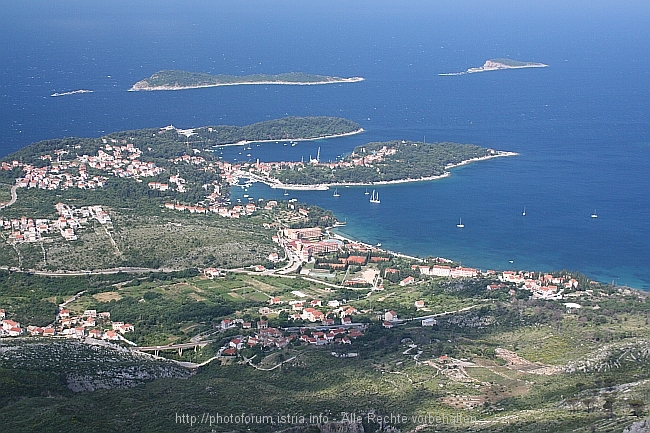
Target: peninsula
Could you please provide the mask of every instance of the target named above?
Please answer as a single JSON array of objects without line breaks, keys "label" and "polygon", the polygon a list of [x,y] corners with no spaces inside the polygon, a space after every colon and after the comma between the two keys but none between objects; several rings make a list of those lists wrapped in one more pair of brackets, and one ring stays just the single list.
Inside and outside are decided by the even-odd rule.
[{"label": "peninsula", "polygon": [[231,179],[246,178],[265,183],[274,188],[305,190],[324,190],[334,186],[355,185],[374,185],[433,180],[449,176],[449,169],[473,162],[499,157],[516,155],[516,153],[493,150],[469,144],[448,143],[429,143],[393,140],[395,141],[370,143],[356,147],[351,154],[339,161],[322,162],[318,157],[306,162],[258,162],[246,167],[245,172],[238,173],[236,166]]},{"label": "peninsula", "polygon": [[[453,166],[513,154],[466,144],[392,141],[359,145],[344,159],[325,163],[317,156],[304,163],[228,162],[220,157],[212,145],[273,137],[319,137],[356,131],[359,125],[339,117],[281,118],[246,126],[217,126],[189,129],[170,127],[117,132],[100,137],[51,139],[35,143],[0,160],[0,186],[13,185],[11,205],[0,211],[0,425],[10,432],[61,431],[71,425],[81,432],[119,430],[127,422],[130,431],[194,431],[192,423],[225,431],[323,433],[506,431],[620,431],[646,417],[650,384],[650,297],[647,293],[594,281],[578,273],[476,269],[442,257],[417,258],[355,241],[329,231],[340,224],[333,212],[297,201],[245,196],[232,202],[229,192],[238,176],[288,184],[398,182],[445,176]],[[418,200],[404,199],[402,212],[418,212]],[[297,409],[308,416],[283,417]],[[278,398],[278,390],[287,390],[291,398]]]},{"label": "peninsula", "polygon": [[281,84],[288,85],[307,85],[349,83],[363,81],[363,77],[355,77],[345,78],[319,75],[296,72],[292,72],[274,75],[258,74],[244,76],[224,75],[215,75],[175,70],[162,70],[134,84],[128,91],[180,90],[231,85],[268,85],[272,84],[277,85]]},{"label": "peninsula", "polygon": [[462,72],[444,73],[438,74],[441,76],[451,76],[498,70],[511,69],[538,68],[547,67],[548,65],[542,63],[530,62],[525,62],[504,58],[500,58],[496,59],[491,59],[486,61],[483,66],[480,67],[470,68]]}]

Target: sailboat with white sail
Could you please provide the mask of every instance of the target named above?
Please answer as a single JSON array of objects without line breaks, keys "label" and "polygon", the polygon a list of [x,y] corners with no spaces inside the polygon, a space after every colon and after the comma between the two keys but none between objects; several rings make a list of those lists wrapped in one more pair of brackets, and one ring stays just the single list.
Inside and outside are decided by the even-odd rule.
[{"label": "sailboat with white sail", "polygon": [[380,202],[379,195],[378,197],[378,192],[375,191],[377,190],[373,190],[372,193],[371,197],[369,201],[371,202],[369,203],[375,203],[379,204]]}]

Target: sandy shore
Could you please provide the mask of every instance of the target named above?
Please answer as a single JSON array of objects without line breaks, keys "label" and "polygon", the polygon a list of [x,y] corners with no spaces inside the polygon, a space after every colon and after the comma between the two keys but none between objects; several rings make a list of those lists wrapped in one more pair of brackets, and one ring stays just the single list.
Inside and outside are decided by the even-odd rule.
[{"label": "sandy shore", "polygon": [[249,144],[260,143],[290,142],[297,142],[314,141],[318,140],[342,137],[355,135],[364,132],[364,128],[358,128],[360,129],[351,132],[310,138],[284,139],[262,140],[258,140],[248,141],[244,140],[234,143],[223,144],[211,146],[216,148],[220,147],[239,146],[244,146]]},{"label": "sandy shore", "polygon": [[[389,185],[416,182],[432,181],[437,180],[451,176],[451,172],[447,171],[441,175],[410,179],[412,178],[387,181],[369,182],[365,183],[361,182],[351,183],[330,183],[311,185],[283,184],[279,181],[275,182],[270,181],[257,177],[258,181],[266,184],[272,188],[278,189],[295,190],[313,190],[318,191],[327,190],[333,187],[358,186],[368,186]],[[498,153],[482,157],[469,159],[460,163],[446,166],[444,170],[448,170],[472,163],[502,157],[516,156],[519,154],[515,152],[498,151]]]},{"label": "sandy shore", "polygon": [[334,84],[360,82],[366,80],[362,77],[352,77],[348,78],[342,78],[334,80],[310,82],[273,81],[259,81],[209,84],[190,86],[169,86],[165,85],[161,86],[149,86],[144,79],[134,84],[128,91],[168,91],[194,89],[202,88],[226,86],[247,85],[315,85]]}]

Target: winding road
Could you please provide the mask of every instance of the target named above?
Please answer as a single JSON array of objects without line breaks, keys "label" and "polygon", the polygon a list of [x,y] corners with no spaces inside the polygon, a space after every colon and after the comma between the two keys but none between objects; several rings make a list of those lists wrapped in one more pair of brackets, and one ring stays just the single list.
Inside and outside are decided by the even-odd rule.
[{"label": "winding road", "polygon": [[11,197],[10,201],[4,204],[0,205],[0,209],[3,209],[8,207],[12,205],[16,202],[17,198],[17,190],[18,186],[14,184],[11,189]]}]

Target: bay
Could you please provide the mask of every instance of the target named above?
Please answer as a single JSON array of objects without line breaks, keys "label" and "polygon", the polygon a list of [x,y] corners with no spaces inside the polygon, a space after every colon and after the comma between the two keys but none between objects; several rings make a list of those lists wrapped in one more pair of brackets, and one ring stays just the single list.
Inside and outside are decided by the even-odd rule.
[{"label": "bay", "polygon": [[[89,4],[82,2],[53,3],[37,0],[7,5],[0,22],[2,67],[0,104],[1,154],[5,155],[37,140],[67,136],[98,136],[111,131],[173,125],[184,128],[220,124],[242,125],[288,115],[328,115],[345,117],[362,124],[365,134],[326,141],[298,143],[295,147],[272,144],[223,150],[225,159],[298,160],[321,153],[321,160],[338,158],[364,142],[397,139],[461,142],[519,152],[520,156],[489,161],[456,169],[451,177],[440,181],[380,187],[381,205],[370,206],[362,188],[344,188],[337,199],[329,192],[295,192],[291,196],[332,210],[347,223],[343,233],[402,253],[448,257],[482,269],[578,270],[596,279],[650,289],[650,120],[650,65],[649,5],[643,2],[576,2],[568,6],[558,2],[530,2],[515,8],[512,2],[365,2],[281,1],[268,6],[253,2],[195,2],[190,9],[176,2]],[[362,83],[320,86],[238,86],[171,92],[126,92],[132,84],[162,68],[226,74],[277,73],[293,71],[342,76],[364,76]],[[449,77],[436,74],[466,70],[496,56],[547,63],[549,68],[504,71]],[[249,192],[255,197],[283,198],[282,192],[255,185]],[[87,88],[95,92],[52,98],[49,94]],[[466,228],[455,227],[461,216]]]}]

